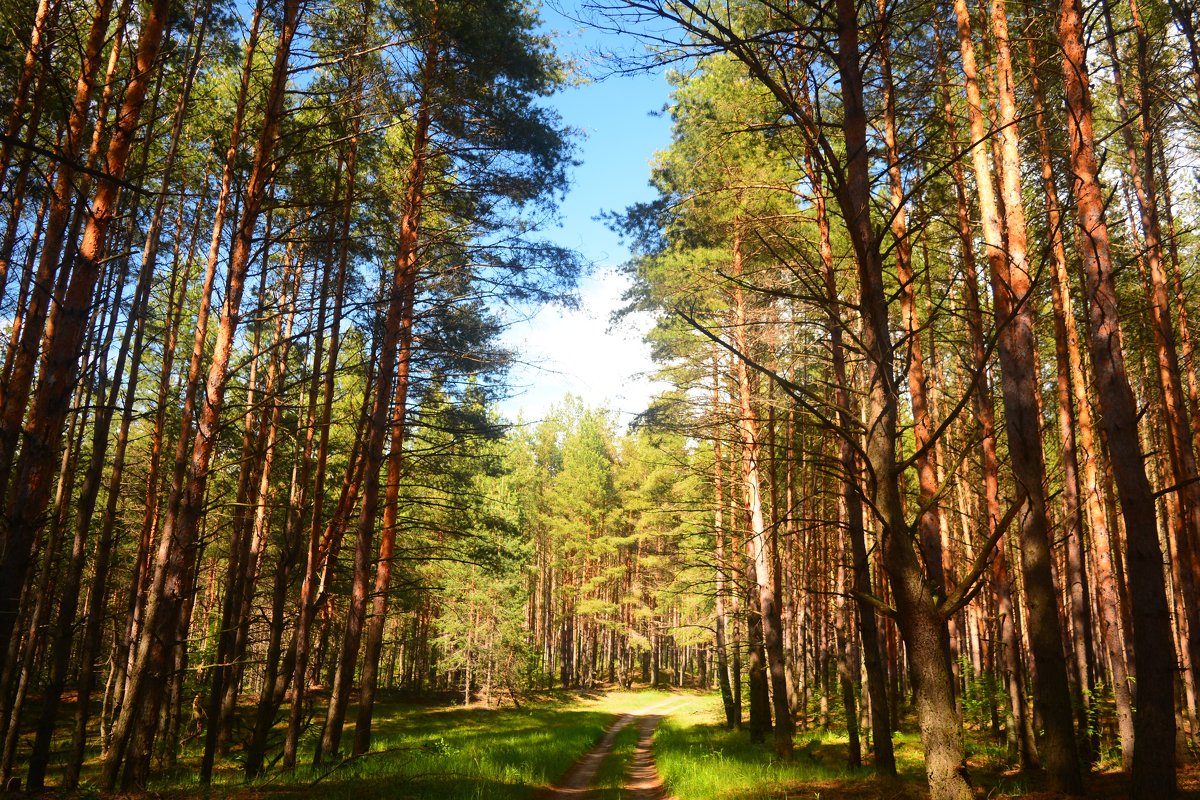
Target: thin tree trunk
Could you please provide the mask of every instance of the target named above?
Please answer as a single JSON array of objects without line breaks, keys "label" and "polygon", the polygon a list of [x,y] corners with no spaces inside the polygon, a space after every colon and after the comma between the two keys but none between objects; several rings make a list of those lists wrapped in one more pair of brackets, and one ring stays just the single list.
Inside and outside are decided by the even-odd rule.
[{"label": "thin tree trunk", "polygon": [[[166,516],[156,560],[154,576],[141,627],[138,648],[125,703],[113,731],[113,743],[103,762],[101,784],[108,790],[114,789],[135,722],[144,703],[152,719],[160,703],[170,653],[165,644],[177,629],[183,605],[191,590],[189,578],[212,455],[224,400],[229,365],[255,229],[266,192],[283,109],[291,43],[298,24],[301,0],[286,0],[263,123],[245,193],[242,218],[230,254],[226,295],[205,387],[205,395],[193,443],[186,478],[180,492],[174,495]],[[140,783],[140,770],[127,768],[126,778]]]},{"label": "thin tree trunk", "polygon": [[[884,25],[879,33],[880,64],[884,114],[883,125],[889,182],[890,228],[894,241],[894,254],[906,351],[905,370],[913,417],[913,435],[918,479],[919,529],[918,539],[923,559],[932,582],[942,596],[946,596],[947,586],[943,555],[941,510],[934,500],[938,489],[932,437],[936,424],[930,414],[929,390],[921,341],[921,324],[916,307],[916,286],[912,263],[912,245],[908,231],[904,189],[896,124],[896,101],[892,75],[889,32]],[[886,19],[886,0],[878,0],[878,12],[881,19]]]},{"label": "thin tree trunk", "polygon": [[[837,666],[848,739],[848,768],[859,769],[862,764],[862,755],[859,735],[854,676],[857,669],[857,660],[849,630],[850,626],[850,607],[845,598],[848,589],[844,559],[839,556],[837,568],[836,602],[834,612],[837,653]],[[838,504],[844,526],[849,523],[843,495]],[[839,542],[839,550],[845,551],[844,533]]]},{"label": "thin tree trunk", "polygon": [[[774,728],[775,749],[780,758],[789,759],[792,755],[792,723],[787,698],[786,676],[779,605],[774,586],[771,549],[764,517],[760,477],[760,446],[758,426],[752,403],[752,390],[745,358],[738,358],[736,367],[740,402],[739,426],[742,438],[742,469],[750,526],[747,539],[757,585],[761,629],[769,674],[775,719]],[[749,357],[748,322],[744,293],[740,284],[734,284],[734,324],[735,346],[737,352]],[[740,281],[744,272],[743,234],[740,222],[735,218],[733,234],[733,273],[735,281]]]},{"label": "thin tree trunk", "polygon": [[720,417],[720,360],[718,351],[713,351],[713,387],[712,410],[713,417],[714,521],[716,567],[715,586],[715,639],[718,679],[726,720],[726,726],[732,729],[740,723],[741,710],[735,702],[730,681],[726,636],[726,559],[724,515],[724,496]]},{"label": "thin tree trunk", "polygon": [[[938,37],[937,66],[941,78],[945,119],[949,139],[953,144],[951,153],[963,279],[967,326],[970,336],[977,381],[972,400],[981,435],[980,450],[988,539],[993,535],[1002,515],[999,494],[999,476],[996,442],[994,397],[987,369],[987,356],[969,207],[963,166],[958,147],[953,106],[940,37]],[[1006,733],[1010,750],[1018,754],[1024,769],[1035,768],[1038,763],[1030,715],[1025,695],[1015,612],[1012,601],[1012,584],[1006,548],[997,546],[992,563],[992,590],[997,609],[1004,678],[1008,697]]]},{"label": "thin tree trunk", "polygon": [[[254,9],[239,86],[238,95],[214,217],[214,222],[189,366],[180,437],[177,448],[175,476],[171,494],[177,493],[176,485],[181,477],[180,471],[191,423],[207,334],[212,292],[236,158],[240,144],[241,130],[244,119],[254,57],[257,47],[263,7],[262,0],[257,1]],[[226,665],[219,660],[213,674],[205,735],[205,742],[200,769],[200,781],[203,786],[210,782],[220,731],[221,695]],[[147,502],[148,510],[143,529],[143,541],[147,543],[156,515],[148,512],[157,499],[156,476],[158,450],[152,454],[151,469],[152,480],[147,490],[154,493],[155,500]],[[219,632],[218,653],[222,653],[221,640],[227,641],[226,627]],[[226,586],[226,592],[233,592],[233,586]]]},{"label": "thin tree trunk", "polygon": [[1125,96],[1116,36],[1108,2],[1102,3],[1118,105],[1130,179],[1145,247],[1138,250],[1143,253],[1149,280],[1143,279],[1158,369],[1157,374],[1164,412],[1167,449],[1173,482],[1182,513],[1170,516],[1169,522],[1179,558],[1185,564],[1177,590],[1183,595],[1188,631],[1186,653],[1192,664],[1200,663],[1200,601],[1195,576],[1200,570],[1200,485],[1183,387],[1174,325],[1171,317],[1170,294],[1163,249],[1154,153],[1152,88],[1149,81],[1148,44],[1136,1],[1129,0],[1136,43],[1136,92],[1138,103],[1136,118],[1140,132],[1141,157],[1134,139],[1133,118]]},{"label": "thin tree trunk", "polygon": [[[401,246],[387,293],[387,305],[370,417],[366,421],[366,433],[363,500],[358,522],[354,559],[354,572],[341,652],[325,722],[315,756],[316,765],[338,752],[366,616],[367,590],[375,520],[379,504],[379,474],[383,459],[384,442],[389,429],[389,412],[396,376],[406,302],[415,274],[410,252],[405,253],[403,232]],[[414,138],[413,158],[410,166],[402,219],[415,226],[420,212],[426,156],[425,133],[418,133]],[[428,131],[430,108],[426,97],[421,105],[417,130]],[[436,59],[436,45],[431,45],[427,55],[426,70],[432,70],[432,59]]]},{"label": "thin tree trunk", "polygon": [[[340,347],[340,331],[350,250],[350,228],[353,215],[359,126],[357,93],[345,166],[346,186],[342,210],[338,269],[335,288],[328,361],[324,381],[311,522],[304,577],[302,583],[296,636],[297,644],[296,667],[293,678],[293,695],[284,747],[283,764],[285,769],[292,770],[295,766],[309,660],[310,630],[314,614],[324,501],[324,487],[328,458],[329,436],[335,390],[335,379]],[[324,330],[324,302],[322,302],[320,324],[314,355],[314,374],[319,371]]]},{"label": "thin tree trunk", "polygon": [[[1093,757],[1089,720],[1094,684],[1092,626],[1086,564],[1083,523],[1083,507],[1076,439],[1076,413],[1072,403],[1072,346],[1078,360],[1078,341],[1070,305],[1067,262],[1060,202],[1056,186],[1033,37],[1027,40],[1035,126],[1038,135],[1041,175],[1054,272],[1051,283],[1055,338],[1057,393],[1063,474],[1065,524],[1067,532],[1066,557],[1071,621],[1074,634],[1072,641],[1079,694],[1076,698],[1078,740],[1087,760]],[[1128,702],[1128,691],[1121,693]]]},{"label": "thin tree trunk", "polygon": [[[805,158],[805,169],[813,190],[822,264],[833,379],[834,400],[841,428],[838,460],[842,471],[840,508],[844,508],[847,536],[850,547],[854,573],[852,582],[856,598],[859,637],[862,643],[870,710],[871,732],[874,745],[874,770],[879,777],[895,777],[896,768],[888,711],[886,676],[880,655],[876,609],[866,599],[872,590],[863,522],[863,509],[859,486],[859,466],[856,447],[850,439],[857,438],[858,421],[853,409],[843,341],[842,301],[839,297],[823,182],[810,157]],[[808,104],[806,84],[804,102]]]},{"label": "thin tree trunk", "polygon": [[[749,736],[752,743],[765,742],[767,733],[771,730],[771,707],[768,668],[763,644],[761,607],[757,595],[757,571],[753,556],[749,555],[748,536],[745,550],[739,554],[745,559],[745,590],[748,662],[749,716]],[[742,513],[748,513],[744,505]]]},{"label": "thin tree trunk", "polygon": [[413,322],[418,266],[418,249],[427,165],[430,154],[431,93],[433,80],[440,57],[436,35],[431,38],[426,51],[423,75],[425,93],[418,108],[403,208],[399,228],[399,243],[395,269],[403,284],[399,325],[398,362],[395,367],[395,385],[390,424],[390,436],[379,561],[376,570],[372,614],[367,623],[364,660],[355,730],[354,755],[369,751],[374,699],[387,610],[387,596],[391,579],[392,560],[399,517],[399,500],[406,427],[406,416],[413,343]]},{"label": "thin tree trunk", "polygon": [[[255,544],[247,571],[246,593],[252,600],[254,590],[269,543],[269,511],[273,495],[270,478],[277,450],[277,444],[283,409],[282,390],[279,385],[288,361],[304,256],[303,248],[287,266],[293,274],[284,274],[280,302],[283,321],[279,327],[264,397],[268,411],[267,438],[262,464],[254,519],[253,538]],[[250,741],[246,745],[245,767],[247,778],[253,779],[262,772],[267,737],[278,706],[276,695],[281,695],[290,679],[289,668],[280,664],[284,626],[283,616],[291,563],[294,558],[294,545],[286,529],[279,545],[273,585],[265,670]],[[294,467],[292,479],[294,488],[296,471]],[[282,676],[282,688],[277,686]]]},{"label": "thin tree trunk", "polygon": [[[75,160],[82,145],[95,78],[100,64],[113,0],[99,0],[83,53],[81,69],[61,151],[65,158],[59,165],[30,300],[24,310],[19,343],[11,369],[0,384],[0,499],[6,503],[0,510],[8,518],[5,545],[0,561],[0,643],[7,643],[14,630],[19,599],[31,557],[30,547],[38,520],[48,501],[54,460],[61,431],[60,402],[50,402],[63,392],[63,378],[74,376],[77,347],[83,336],[81,319],[59,338],[59,347],[49,375],[58,375],[45,382],[33,414],[29,433],[34,436],[22,450],[23,464],[16,468],[24,473],[7,488],[31,390],[46,317],[51,303],[50,288],[53,284],[75,189]],[[119,179],[131,142],[133,121],[119,129],[129,134],[117,159],[108,161]],[[135,109],[139,114],[146,80],[136,80]],[[31,516],[23,506],[24,498],[40,505]],[[107,203],[115,201],[112,184],[105,182]],[[157,56],[157,41],[153,41],[150,55]],[[89,288],[80,282],[76,295]],[[77,344],[68,352],[65,346],[73,341]],[[36,480],[34,487],[26,484],[30,477]],[[68,398],[72,387],[65,387]],[[107,230],[107,218],[101,225]]]}]

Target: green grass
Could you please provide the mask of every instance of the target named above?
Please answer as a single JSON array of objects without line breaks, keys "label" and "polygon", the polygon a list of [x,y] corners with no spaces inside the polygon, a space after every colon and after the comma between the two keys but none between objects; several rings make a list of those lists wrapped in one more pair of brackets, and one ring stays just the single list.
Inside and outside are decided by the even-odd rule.
[{"label": "green grass", "polygon": [[[640,736],[640,719],[634,719],[618,733],[610,752],[602,764],[595,779],[592,800],[622,800],[625,796],[624,785],[633,762]],[[643,692],[631,693],[638,701],[631,707],[642,708],[671,699],[653,712],[674,715],[689,715],[708,706],[710,699],[709,695],[692,692]],[[622,704],[629,702],[621,699]]]},{"label": "green grass", "polygon": [[824,784],[869,776],[870,770],[849,771],[846,767],[846,735],[798,732],[795,739],[797,755],[791,762],[783,762],[775,757],[770,741],[764,744],[750,744],[747,733],[725,730],[720,697],[710,695],[698,698],[678,713],[674,713],[660,725],[654,741],[657,765],[666,785],[668,795],[684,800],[736,800],[813,797],[812,784]]},{"label": "green grass", "polygon": [[[274,775],[247,787],[236,773],[229,776],[231,795],[257,794],[271,786],[306,793],[318,788],[322,797],[361,800],[365,798],[429,798],[433,800],[517,799],[530,797],[562,776],[574,761],[594,744],[617,715],[645,706],[671,695],[665,692],[617,692],[589,697],[569,695],[522,705],[522,709],[434,708],[384,704],[376,710],[372,754],[346,763],[313,786],[321,774],[308,767],[291,776]],[[353,726],[347,726],[342,742],[353,741]],[[301,752],[311,752],[312,742]]]},{"label": "green grass", "polygon": [[[851,771],[846,766],[847,743],[844,732],[797,732],[795,759],[783,763],[775,757],[770,742],[751,745],[747,732],[725,730],[720,699],[716,694],[639,690],[604,693],[547,693],[517,709],[419,705],[384,699],[376,705],[373,752],[365,757],[327,764],[322,772],[309,766],[318,726],[311,726],[301,743],[301,767],[291,775],[271,768],[263,779],[247,784],[240,766],[240,745],[219,764],[212,789],[205,793],[195,782],[201,742],[194,737],[181,749],[176,770],[153,778],[149,794],[175,800],[199,796],[243,800],[318,796],[332,799],[409,798],[416,800],[529,800],[555,781],[594,744],[619,714],[659,704],[654,713],[667,713],[655,735],[655,758],[670,797],[680,800],[876,800],[879,796],[911,798],[927,797],[921,744],[910,724],[893,738],[901,781],[878,782],[869,767]],[[974,730],[967,736],[974,778],[994,796],[1021,795],[1038,788],[1029,776],[1014,773],[1004,759],[1003,746]],[[620,733],[595,780],[595,800],[622,800],[624,779],[640,738],[636,719]],[[1118,796],[1104,790],[1106,775],[1089,785],[1100,796]],[[278,728],[269,751],[272,759],[281,748],[282,730]],[[83,777],[94,781],[98,764],[93,759]],[[344,748],[354,740],[351,723],[342,738]],[[79,797],[98,795],[86,782]],[[52,764],[50,779],[56,779],[60,771]]]},{"label": "green grass", "polygon": [[[374,754],[347,763],[319,784],[322,796],[338,798],[389,797],[440,798],[446,800],[471,800],[475,798],[529,798],[536,788],[551,783],[600,736],[613,717],[603,710],[568,709],[555,706],[522,710],[488,711],[469,709],[385,713],[375,739]],[[295,777],[315,779],[312,771]]]},{"label": "green grass", "polygon": [[[300,741],[300,764],[293,774],[270,768],[261,780],[245,782],[238,745],[227,759],[218,762],[209,796],[239,798],[306,796],[352,800],[371,798],[407,798],[435,800],[526,800],[561,777],[575,760],[589,749],[618,715],[673,697],[671,692],[641,690],[604,693],[545,693],[539,700],[522,703],[522,708],[449,707],[408,704],[380,699],[374,713],[372,752],[362,758],[327,763],[319,770],[309,765],[320,723],[312,725]],[[149,791],[169,797],[195,796],[200,790],[196,777],[202,741],[195,737],[182,747],[175,770],[155,773]],[[93,794],[98,765],[95,755],[85,769],[81,797]],[[353,743],[355,708],[351,706],[342,738],[343,749]],[[274,758],[282,747],[282,725],[274,733],[267,760]],[[627,751],[631,759],[636,740],[636,725],[626,729],[634,738]],[[57,780],[59,768],[51,763],[50,781]],[[618,777],[609,779],[614,791],[619,785]]]}]

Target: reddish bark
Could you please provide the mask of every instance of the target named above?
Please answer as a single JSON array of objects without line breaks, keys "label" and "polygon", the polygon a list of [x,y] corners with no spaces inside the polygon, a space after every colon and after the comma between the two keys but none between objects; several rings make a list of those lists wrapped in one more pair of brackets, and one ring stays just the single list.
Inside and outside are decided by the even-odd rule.
[{"label": "reddish bark", "polygon": [[[314,617],[324,501],[324,486],[328,460],[330,426],[336,386],[335,382],[340,346],[340,333],[350,249],[350,228],[354,210],[359,126],[359,103],[356,95],[345,167],[346,188],[342,206],[340,243],[337,274],[335,282],[328,361],[322,383],[322,404],[319,423],[315,418],[310,407],[310,417],[320,428],[315,469],[313,500],[304,575],[299,600],[299,614],[296,633],[296,664],[293,676],[292,699],[283,754],[284,769],[294,769],[307,679],[312,621]],[[324,341],[325,303],[321,302],[319,326],[314,354],[314,378],[320,370]]]},{"label": "reddish bark", "polygon": [[1104,200],[1098,178],[1092,106],[1089,89],[1081,10],[1076,0],[1062,0],[1057,27],[1061,51],[1079,248],[1087,283],[1089,340],[1102,419],[1125,524],[1136,671],[1138,675],[1131,793],[1136,797],[1172,798],[1175,793],[1175,721],[1173,703],[1175,661],[1165,589],[1162,555],[1158,542],[1154,500],[1142,458],[1137,429],[1138,416],[1125,366],[1108,229],[1104,217]]},{"label": "reddish bark", "polygon": [[727,728],[740,727],[741,713],[740,703],[735,702],[728,660],[726,631],[727,623],[726,593],[727,575],[724,508],[724,481],[723,458],[719,422],[722,405],[720,394],[720,356],[714,345],[713,362],[712,414],[714,421],[713,456],[714,523],[715,553],[715,611],[714,630],[719,688],[721,693]]},{"label": "reddish bark", "polygon": [[362,754],[370,750],[371,726],[391,577],[392,562],[399,519],[399,502],[404,456],[407,405],[413,349],[413,329],[423,206],[425,200],[427,171],[432,145],[430,132],[433,83],[440,61],[438,37],[430,37],[424,56],[422,98],[418,110],[412,145],[412,153],[400,223],[396,269],[403,283],[399,324],[398,361],[395,367],[394,392],[389,430],[389,445],[379,561],[376,569],[372,614],[366,625],[365,652],[355,730],[354,755]]},{"label": "reddish bark", "polygon": [[[1002,0],[993,0],[990,8],[997,88],[999,197],[993,192],[986,151],[976,146],[972,152],[998,326],[998,347],[1009,449],[1020,498],[1026,503],[1020,526],[1020,550],[1028,611],[1027,626],[1035,668],[1035,701],[1045,732],[1042,744],[1050,784],[1055,790],[1078,795],[1083,789],[1077,758],[1057,594],[1052,573],[1045,489],[1046,472],[1042,446],[1032,297],[1033,281],[1027,254],[1027,233],[1022,194],[1015,86],[1006,12]],[[955,3],[968,95],[968,115],[973,140],[981,141],[986,134],[975,75],[974,50],[964,0]]]},{"label": "reddish bark", "polygon": [[[777,755],[786,759],[792,756],[792,722],[787,699],[786,676],[779,605],[773,579],[773,560],[763,508],[760,467],[761,450],[758,423],[753,406],[752,388],[745,358],[737,358],[736,370],[739,402],[739,431],[741,436],[742,474],[750,527],[747,533],[747,546],[756,586],[762,636],[770,682],[775,719],[774,740]],[[748,318],[744,293],[740,284],[744,271],[743,231],[739,219],[733,221],[733,305],[734,347],[738,353],[749,356]]]},{"label": "reddish bark", "polygon": [[[104,258],[107,231],[117,212],[118,193],[164,33],[168,2],[157,0],[143,22],[134,69],[109,142],[105,167],[106,178],[100,182],[87,217],[87,224],[62,301],[57,307],[56,324],[46,343],[37,388],[21,437],[21,449],[6,502],[7,532],[3,559],[0,563],[0,641],[7,641],[16,609],[16,595],[23,585],[32,543],[50,497],[55,462],[79,371],[79,356]],[[33,367],[29,345],[22,346],[27,358],[19,361],[9,385],[26,384],[33,376],[24,372],[25,365]],[[5,425],[12,421],[18,404],[19,389],[5,399]],[[35,329],[27,324],[23,339]],[[90,88],[90,81],[80,80],[81,87]],[[70,172],[64,164],[60,175]]]},{"label": "reddish bark", "polygon": [[[388,291],[382,343],[379,350],[379,369],[375,378],[370,418],[366,419],[363,499],[357,525],[351,598],[347,614],[342,647],[323,729],[315,756],[315,764],[338,752],[366,617],[367,587],[375,522],[379,504],[379,475],[383,460],[384,443],[389,430],[395,431],[389,413],[397,378],[398,363],[409,300],[416,278],[416,246],[428,156],[431,97],[425,96],[420,103],[402,215],[399,248]],[[431,44],[426,57],[426,70],[432,70],[437,57],[437,44]],[[388,548],[394,536],[394,528],[385,531],[384,548]],[[390,552],[383,575],[383,581],[390,580]],[[366,721],[369,731],[369,712]]]},{"label": "reddish bark", "polygon": [[871,218],[871,190],[867,126],[859,48],[857,9],[853,0],[838,0],[838,69],[843,107],[842,127],[846,156],[844,181],[837,196],[856,257],[860,289],[860,308],[863,318],[862,346],[867,360],[868,388],[867,460],[874,477],[869,492],[883,530],[883,555],[894,597],[899,626],[909,653],[915,680],[915,698],[930,790],[934,800],[965,800],[973,796],[955,706],[952,670],[946,655],[948,651],[945,618],[927,587],[926,577],[912,545],[899,489],[897,465],[898,405],[882,258]]},{"label": "reddish bark", "polygon": [[[228,370],[255,230],[271,172],[272,154],[279,136],[291,45],[300,16],[300,0],[286,1],[263,123],[246,189],[242,217],[230,252],[227,290],[205,386],[204,396],[182,490],[170,499],[160,541],[126,699],[113,731],[113,740],[102,766],[101,782],[108,790],[114,789],[137,719],[145,712],[155,719],[162,699],[171,654],[168,643],[174,642],[191,589],[196,541],[212,455],[225,396]],[[126,783],[140,783],[145,770],[132,761],[126,771]],[[154,734],[143,729],[143,736],[152,740]]]}]

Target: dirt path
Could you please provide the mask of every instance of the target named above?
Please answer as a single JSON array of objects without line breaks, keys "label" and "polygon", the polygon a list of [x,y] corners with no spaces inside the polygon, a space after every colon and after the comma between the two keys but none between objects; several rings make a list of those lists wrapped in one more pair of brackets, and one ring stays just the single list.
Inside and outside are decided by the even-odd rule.
[{"label": "dirt path", "polygon": [[632,766],[625,787],[633,800],[661,800],[664,796],[662,782],[655,767],[652,750],[653,732],[666,714],[656,713],[677,702],[677,698],[669,698],[617,718],[593,747],[576,761],[561,780],[542,795],[543,800],[580,800],[589,796],[597,773],[611,751],[617,735],[635,720],[639,720],[639,739]]},{"label": "dirt path", "polygon": [[665,796],[664,784],[657,770],[653,753],[653,736],[659,722],[663,719],[663,715],[643,716],[639,723],[639,738],[630,770],[625,786],[625,795],[632,800],[663,800]]}]

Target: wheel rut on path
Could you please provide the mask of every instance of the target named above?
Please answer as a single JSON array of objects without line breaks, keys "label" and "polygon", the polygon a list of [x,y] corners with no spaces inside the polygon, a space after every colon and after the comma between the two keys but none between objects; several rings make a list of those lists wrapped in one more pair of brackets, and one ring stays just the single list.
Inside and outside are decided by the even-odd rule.
[{"label": "wheel rut on path", "polygon": [[653,736],[659,722],[664,718],[662,714],[643,716],[639,723],[639,738],[632,763],[624,787],[623,797],[627,797],[631,800],[663,800],[665,796],[665,788],[661,777],[657,770],[653,752]]},{"label": "wheel rut on path", "polygon": [[628,726],[637,721],[639,736],[632,763],[623,783],[622,797],[632,800],[665,800],[665,787],[655,765],[653,750],[653,736],[658,724],[666,715],[663,710],[677,702],[676,698],[670,698],[634,712],[623,714],[612,723],[597,743],[574,763],[561,780],[541,795],[542,800],[581,800],[592,796],[596,776],[605,759],[611,752],[618,734]]}]

